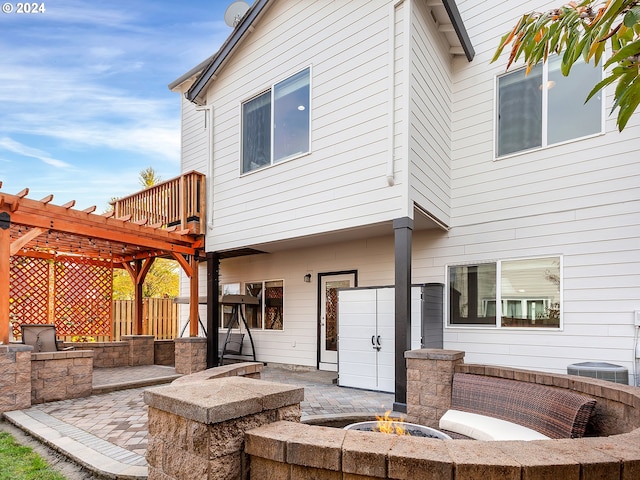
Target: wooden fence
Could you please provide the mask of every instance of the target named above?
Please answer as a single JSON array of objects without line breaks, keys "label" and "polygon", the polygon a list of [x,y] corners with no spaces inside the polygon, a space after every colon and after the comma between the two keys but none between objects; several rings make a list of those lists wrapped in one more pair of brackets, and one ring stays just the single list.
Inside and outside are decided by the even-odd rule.
[{"label": "wooden fence", "polygon": [[[175,339],[178,335],[179,312],[177,304],[170,298],[145,298],[143,302],[143,324],[146,328],[146,334],[155,336],[156,340]],[[134,302],[130,300],[113,300],[112,311],[112,336],[100,335],[91,337],[98,342],[120,341],[122,335],[133,335],[134,313]],[[77,336],[66,335],[68,336],[58,336],[59,340],[70,342]]]},{"label": "wooden fence", "polygon": [[[143,300],[143,324],[147,335],[154,335],[157,340],[172,339],[178,337],[178,321],[179,317],[178,306],[172,298],[147,298]],[[112,312],[113,320],[113,332],[112,330],[113,341],[119,341],[122,335],[129,335],[133,334],[134,313],[134,303],[130,300],[114,300]]]}]

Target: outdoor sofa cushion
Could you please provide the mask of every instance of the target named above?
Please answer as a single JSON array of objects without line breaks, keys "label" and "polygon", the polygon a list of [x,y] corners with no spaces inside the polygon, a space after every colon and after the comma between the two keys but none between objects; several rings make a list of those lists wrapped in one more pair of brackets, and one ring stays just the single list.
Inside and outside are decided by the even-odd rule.
[{"label": "outdoor sofa cushion", "polygon": [[488,416],[455,410],[448,410],[441,418],[439,424],[439,428],[448,432],[454,432],[478,440],[492,441],[497,440],[539,440],[548,439],[550,438],[534,430],[515,423]]},{"label": "outdoor sofa cushion", "polygon": [[596,400],[586,395],[567,389],[522,381],[487,376],[462,373],[456,373],[453,380],[451,409],[488,416],[517,424],[536,431],[550,438],[578,438],[583,436],[596,404]]}]

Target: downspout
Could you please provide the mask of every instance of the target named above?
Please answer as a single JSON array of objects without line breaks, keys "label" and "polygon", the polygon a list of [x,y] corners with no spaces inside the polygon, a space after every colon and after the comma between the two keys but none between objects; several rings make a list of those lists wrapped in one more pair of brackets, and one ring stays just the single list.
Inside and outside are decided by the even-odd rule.
[{"label": "downspout", "polygon": [[388,83],[388,149],[386,171],[386,178],[388,186],[393,186],[395,182],[394,166],[395,140],[394,136],[395,132],[395,63],[396,59],[395,52],[395,36],[396,32],[395,25],[397,7],[402,4],[405,0],[397,0],[389,6],[388,23],[389,41]]},{"label": "downspout", "polygon": [[209,133],[207,141],[207,161],[206,200],[207,210],[206,231],[213,230],[213,225],[212,216],[210,215],[211,207],[213,203],[213,105],[204,105],[202,106],[196,106],[196,111],[205,111],[205,128],[208,129]]}]

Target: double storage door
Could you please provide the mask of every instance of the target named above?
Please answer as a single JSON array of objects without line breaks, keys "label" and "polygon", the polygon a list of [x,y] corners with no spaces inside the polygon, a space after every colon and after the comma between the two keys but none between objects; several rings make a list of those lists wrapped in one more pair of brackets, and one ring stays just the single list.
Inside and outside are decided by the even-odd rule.
[{"label": "double storage door", "polygon": [[[344,386],[388,392],[395,392],[395,296],[394,287],[386,288],[358,288],[338,291],[338,384]],[[421,289],[415,286],[412,290],[412,348],[420,348]]]}]

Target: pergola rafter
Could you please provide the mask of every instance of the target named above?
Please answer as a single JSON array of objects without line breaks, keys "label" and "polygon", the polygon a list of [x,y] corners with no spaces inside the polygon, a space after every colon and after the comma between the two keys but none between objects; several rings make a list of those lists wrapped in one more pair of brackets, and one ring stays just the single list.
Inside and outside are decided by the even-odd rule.
[{"label": "pergola rafter", "polygon": [[10,256],[22,256],[48,259],[75,258],[87,263],[109,263],[115,268],[123,268],[128,271],[136,287],[136,304],[140,306],[136,320],[135,333],[142,334],[142,283],[154,259],[160,257],[175,258],[191,281],[191,296],[190,319],[196,318],[190,334],[197,334],[198,283],[197,260],[203,245],[203,236],[194,234],[190,229],[164,228],[160,224],[148,225],[146,220],[132,221],[130,215],[117,218],[111,212],[104,214],[95,214],[96,207],[79,210],[74,209],[75,200],[60,206],[53,204],[53,194],[37,201],[27,198],[30,190],[26,189],[14,195],[0,191],[0,343],[9,343]]}]

